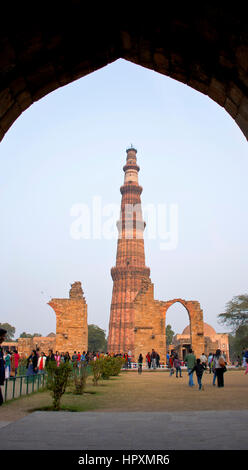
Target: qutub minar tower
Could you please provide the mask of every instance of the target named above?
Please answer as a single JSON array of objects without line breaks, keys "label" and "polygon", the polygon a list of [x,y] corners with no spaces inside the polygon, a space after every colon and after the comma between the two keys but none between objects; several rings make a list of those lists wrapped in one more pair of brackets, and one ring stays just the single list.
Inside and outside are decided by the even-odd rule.
[{"label": "qutub minar tower", "polygon": [[122,195],[120,219],[117,223],[118,233],[118,240],[116,262],[116,266],[111,269],[111,274],[113,281],[113,288],[109,327],[108,348],[108,352],[115,353],[123,353],[129,350],[133,351],[134,345],[134,317],[133,302],[141,288],[144,279],[149,279],[150,274],[150,270],[145,264],[145,258],[143,234],[145,227],[142,215],[141,200],[142,187],[139,185],[138,178],[139,167],[136,158],[137,150],[132,146],[126,150],[127,154],[126,163],[123,169],[125,174],[124,179],[124,185],[119,189]]}]

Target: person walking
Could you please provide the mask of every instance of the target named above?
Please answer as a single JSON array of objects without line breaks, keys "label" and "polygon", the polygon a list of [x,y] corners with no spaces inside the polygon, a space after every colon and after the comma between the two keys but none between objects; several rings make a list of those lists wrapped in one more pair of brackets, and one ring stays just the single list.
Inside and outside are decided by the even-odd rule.
[{"label": "person walking", "polygon": [[202,390],[202,378],[205,368],[205,364],[201,363],[201,360],[199,359],[197,359],[196,364],[191,370],[191,373],[192,375],[195,370],[196,374],[199,387],[199,390]]},{"label": "person walking", "polygon": [[146,359],[149,370],[151,367],[151,356],[149,351],[146,356]]},{"label": "person walking", "polygon": [[5,340],[5,339],[7,332],[5,329],[0,328],[0,407],[3,403],[3,399],[1,387],[2,386],[4,385],[5,377],[5,365],[3,351],[1,345]]},{"label": "person walking", "polygon": [[191,387],[195,385],[193,379],[193,372],[191,373],[192,370],[196,364],[196,358],[194,354],[193,353],[192,349],[190,347],[189,352],[184,359],[187,364],[187,368],[189,377],[189,386],[191,386]]},{"label": "person walking", "polygon": [[7,350],[4,357],[5,363],[5,379],[8,379],[10,377],[11,363],[11,356],[9,350]]},{"label": "person walking", "polygon": [[138,374],[141,374],[142,372],[143,357],[141,353],[140,354],[138,360]]},{"label": "person walking", "polygon": [[248,374],[248,358],[246,358],[246,368],[245,375]]},{"label": "person walking", "polygon": [[160,356],[157,352],[156,354],[156,367],[159,368],[160,368]]},{"label": "person walking", "polygon": [[224,357],[221,353],[221,350],[217,348],[214,360],[214,367],[217,378],[217,384],[219,388],[222,387],[224,387],[224,373],[226,369],[225,365],[225,361]]},{"label": "person walking", "polygon": [[209,374],[211,374],[212,370],[212,366],[213,354],[211,353],[209,353],[208,358],[208,364],[209,370]]},{"label": "person walking", "polygon": [[132,353],[130,349],[128,352],[128,368],[132,369],[131,368],[132,356]]},{"label": "person walking", "polygon": [[15,377],[17,374],[19,363],[20,356],[17,350],[15,348],[14,353],[14,361],[15,373]]},{"label": "person walking", "polygon": [[174,366],[176,370],[176,378],[178,378],[178,374],[180,374],[180,378],[182,377],[181,362],[179,358],[178,359],[178,355],[176,355],[174,361]]},{"label": "person walking", "polygon": [[204,352],[203,352],[201,356],[200,357],[201,364],[205,367],[206,370],[207,368],[207,362],[208,360]]},{"label": "person walking", "polygon": [[46,367],[49,365],[50,361],[55,361],[55,357],[52,349],[50,349],[49,352],[48,356],[46,358]]},{"label": "person walking", "polygon": [[43,351],[38,359],[37,368],[38,366],[38,374],[42,374],[44,372],[46,360],[46,357],[44,352]]},{"label": "person walking", "polygon": [[152,368],[155,369],[156,369],[156,356],[157,354],[154,349],[152,349],[151,358],[152,364]]},{"label": "person walking", "polygon": [[170,375],[171,377],[174,373],[174,356],[171,352],[170,358],[169,356],[169,361]]},{"label": "person walking", "polygon": [[217,385],[215,384],[217,375],[216,376],[216,371],[214,365],[215,354],[213,354],[211,365],[211,367],[213,375],[213,386]]}]

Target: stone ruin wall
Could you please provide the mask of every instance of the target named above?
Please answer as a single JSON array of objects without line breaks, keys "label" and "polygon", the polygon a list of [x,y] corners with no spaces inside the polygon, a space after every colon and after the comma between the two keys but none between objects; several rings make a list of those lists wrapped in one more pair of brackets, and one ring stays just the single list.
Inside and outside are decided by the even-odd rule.
[{"label": "stone ruin wall", "polygon": [[47,356],[49,349],[55,349],[55,345],[56,339],[55,335],[53,336],[41,337],[39,336],[31,338],[19,338],[18,340],[18,344],[17,348],[19,353],[21,357],[25,357],[31,354],[32,350],[38,348],[39,348],[40,352],[44,352]]},{"label": "stone ruin wall", "polygon": [[56,315],[56,344],[54,349],[60,353],[65,352],[63,353],[69,352],[70,356],[74,351],[78,352],[87,351],[88,347],[88,335],[87,312],[87,305],[85,300],[80,282],[75,282],[71,287],[69,297],[68,299],[62,299],[54,298],[48,303],[53,309]]}]

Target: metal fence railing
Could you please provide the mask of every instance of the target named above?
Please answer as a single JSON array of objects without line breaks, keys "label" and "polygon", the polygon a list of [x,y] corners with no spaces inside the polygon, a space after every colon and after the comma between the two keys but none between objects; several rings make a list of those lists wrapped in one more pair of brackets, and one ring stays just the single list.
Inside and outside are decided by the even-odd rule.
[{"label": "metal fence railing", "polygon": [[38,391],[46,386],[47,376],[46,372],[41,374],[37,374],[28,376],[22,375],[5,379],[4,385],[1,387],[3,396],[4,402]]}]

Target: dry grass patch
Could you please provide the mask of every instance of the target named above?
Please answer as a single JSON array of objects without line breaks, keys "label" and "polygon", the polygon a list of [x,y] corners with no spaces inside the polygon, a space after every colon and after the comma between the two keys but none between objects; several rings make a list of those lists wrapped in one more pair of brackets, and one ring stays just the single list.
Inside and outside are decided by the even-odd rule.
[{"label": "dry grass patch", "polygon": [[[187,373],[183,371],[183,378],[170,377],[167,372],[143,372],[140,377],[137,372],[123,372],[118,376],[105,381],[101,381],[97,387],[92,386],[92,376],[87,379],[86,393],[81,396],[67,393],[62,397],[61,403],[63,408],[75,411],[170,411],[235,410],[248,409],[248,375],[244,376],[244,371],[229,371],[224,375],[225,387],[221,389],[212,386],[213,375],[205,373],[203,377],[204,390],[199,392],[196,379],[194,375],[195,388],[188,387],[188,378]],[[23,417],[35,409],[44,409],[51,406],[52,399],[49,392],[42,392],[10,402],[0,408],[0,420],[13,421]]]}]

